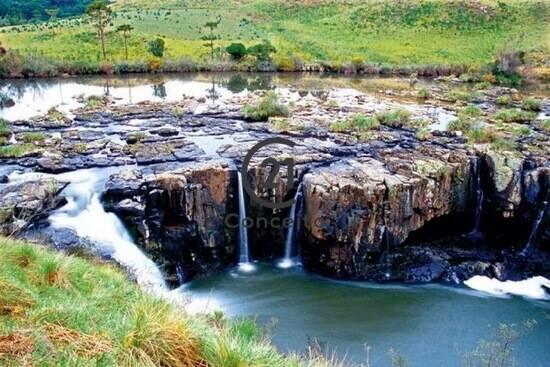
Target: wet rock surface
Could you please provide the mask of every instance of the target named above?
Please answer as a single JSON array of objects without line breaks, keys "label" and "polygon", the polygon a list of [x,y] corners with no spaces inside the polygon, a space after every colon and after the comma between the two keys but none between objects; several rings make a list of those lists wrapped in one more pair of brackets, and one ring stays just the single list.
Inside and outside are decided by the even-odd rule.
[{"label": "wet rock surface", "polygon": [[[460,104],[441,104],[445,89],[434,96],[434,106],[381,100],[363,93],[334,91],[290,91],[280,97],[283,102],[294,104],[289,118],[274,118],[266,122],[245,121],[240,108],[261,96],[262,91],[236,96],[214,105],[190,97],[176,103],[148,103],[77,110],[73,119],[20,121],[12,126],[15,141],[28,140],[29,132],[41,137],[18,157],[0,157],[2,165],[19,170],[56,174],[85,168],[126,166],[108,179],[102,199],[106,209],[118,215],[130,230],[138,245],[161,266],[167,277],[175,283],[222,269],[238,261],[237,228],[227,225],[226,218],[238,214],[237,172],[250,148],[263,139],[280,136],[295,142],[294,148],[276,145],[262,149],[253,159],[246,176],[259,197],[276,203],[293,197],[302,181],[303,202],[298,213],[297,235],[304,266],[311,271],[338,278],[424,282],[437,281],[458,282],[477,274],[510,279],[532,274],[548,274],[550,235],[550,210],[548,206],[550,186],[549,135],[545,130],[533,130],[529,137],[514,140],[518,148],[509,152],[496,149],[489,144],[467,144],[464,135],[435,129],[426,140],[418,135],[427,119],[436,124],[434,113],[455,116]],[[61,203],[62,195],[47,195],[44,182],[9,183],[11,171],[0,171],[0,204],[4,234],[28,226],[19,219],[22,212],[33,221]],[[283,255],[286,229],[269,225],[249,228],[251,255],[257,260],[273,259]],[[370,131],[333,129],[334,122],[360,114],[371,116],[392,108],[406,108],[413,116],[411,125],[385,123]],[[277,173],[275,187],[260,190],[271,171],[261,163],[267,157],[293,158],[295,182],[290,183],[284,169]],[[287,217],[290,209],[269,209],[246,197],[248,217],[281,220]],[[482,241],[449,241],[442,245],[437,240],[452,233],[454,240],[470,232],[479,213],[482,225],[475,230],[487,237]],[[492,90],[482,95],[477,103],[484,115],[495,111],[495,99],[511,90]],[[79,246],[74,234],[47,233],[54,247],[64,249]],[[535,245],[520,256],[539,216]],[[411,98],[405,90],[400,97]],[[484,193],[478,206],[480,188]],[[58,183],[52,192],[61,190]]]}]

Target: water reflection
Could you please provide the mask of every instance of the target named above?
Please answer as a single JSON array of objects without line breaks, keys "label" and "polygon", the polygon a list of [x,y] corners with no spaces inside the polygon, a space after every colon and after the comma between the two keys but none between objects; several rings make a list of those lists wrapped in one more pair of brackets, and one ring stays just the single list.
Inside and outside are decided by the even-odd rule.
[{"label": "water reflection", "polygon": [[56,106],[63,112],[67,113],[71,110],[81,106],[83,100],[92,95],[112,97],[116,104],[138,103],[149,100],[155,102],[163,101],[172,102],[179,100],[184,96],[199,98],[206,98],[212,103],[234,94],[262,89],[270,89],[274,87],[271,75],[237,74],[232,73],[218,74],[210,73],[206,74],[186,74],[122,76],[118,77],[110,76],[77,77],[70,79],[58,79],[8,80],[0,81],[0,117],[10,120],[25,119],[45,113],[52,107]]}]

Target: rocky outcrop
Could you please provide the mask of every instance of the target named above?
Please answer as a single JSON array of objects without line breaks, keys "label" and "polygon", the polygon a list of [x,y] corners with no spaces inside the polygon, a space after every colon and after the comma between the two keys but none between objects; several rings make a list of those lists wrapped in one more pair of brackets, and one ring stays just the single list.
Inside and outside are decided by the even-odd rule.
[{"label": "rocky outcrop", "polygon": [[[387,162],[371,158],[344,161],[312,171],[304,176],[304,262],[309,268],[334,276],[348,278],[369,278],[380,263],[382,254],[405,240],[410,233],[420,228],[432,219],[453,213],[466,211],[469,197],[468,185],[471,169],[470,158],[463,154],[446,153],[437,158],[433,156],[406,156],[405,152],[395,151]],[[401,160],[397,160],[398,155],[404,155]]]},{"label": "rocky outcrop", "polygon": [[201,274],[211,273],[232,263],[235,259],[236,231],[225,226],[226,215],[236,212],[236,170],[232,164],[224,159],[206,162],[182,165],[175,169],[156,174],[144,174],[141,170],[134,168],[112,176],[108,183],[104,197],[106,207],[120,216],[134,233],[139,244],[175,279],[176,275],[185,279]]},{"label": "rocky outcrop", "polygon": [[14,183],[0,188],[0,234],[5,235],[12,235],[20,232],[41,219],[45,218],[54,209],[64,203],[64,199],[58,196],[58,194],[64,186],[53,179],[47,180],[30,181],[19,183]]}]

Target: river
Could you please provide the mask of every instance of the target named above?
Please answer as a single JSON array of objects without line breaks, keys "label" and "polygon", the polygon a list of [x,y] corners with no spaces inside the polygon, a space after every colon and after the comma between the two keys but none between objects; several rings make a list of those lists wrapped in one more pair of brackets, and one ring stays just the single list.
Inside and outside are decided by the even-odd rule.
[{"label": "river", "polygon": [[[255,317],[261,325],[270,325],[273,319],[277,321],[271,331],[274,343],[283,351],[301,352],[305,349],[310,338],[316,338],[340,355],[360,363],[366,355],[365,345],[370,346],[371,366],[389,365],[387,353],[393,347],[414,366],[460,366],[464,354],[474,349],[480,340],[493,338],[495,330],[501,323],[518,324],[528,320],[537,320],[537,326],[522,338],[514,354],[520,366],[539,367],[548,366],[550,338],[550,302],[501,294],[497,296],[463,287],[391,285],[380,285],[364,282],[339,282],[308,274],[299,267],[282,269],[270,264],[257,264],[255,272],[244,274],[234,270],[186,284],[178,290],[190,295],[194,308],[200,309],[208,304],[222,308],[228,315]],[[327,88],[336,88],[347,92],[355,90],[372,92],[376,96],[383,87],[407,88],[408,81],[395,78],[322,77],[318,76],[233,74],[172,74],[122,77],[85,77],[57,79],[0,81],[0,93],[16,102],[13,106],[0,109],[0,117],[9,120],[27,119],[56,107],[70,115],[70,110],[83,105],[80,96],[109,94],[116,104],[137,103],[144,101],[176,101],[184,94],[215,103],[227,96],[262,89],[285,89],[305,98],[310,93],[318,93]],[[451,113],[433,108],[437,116],[433,124],[440,124],[454,117]],[[57,213],[58,225],[66,225],[71,214],[62,210]],[[402,102],[414,104],[414,100]]]}]

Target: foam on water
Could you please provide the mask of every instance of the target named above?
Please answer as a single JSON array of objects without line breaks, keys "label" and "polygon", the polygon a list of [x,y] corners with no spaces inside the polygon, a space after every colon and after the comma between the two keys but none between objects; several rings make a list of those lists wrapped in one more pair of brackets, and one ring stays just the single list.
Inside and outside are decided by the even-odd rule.
[{"label": "foam on water", "polygon": [[21,180],[46,176],[55,177],[58,181],[69,182],[63,193],[67,200],[67,204],[53,213],[49,218],[51,226],[58,229],[64,228],[74,230],[81,238],[87,238],[95,245],[110,252],[113,259],[129,271],[129,272],[144,289],[158,295],[164,294],[167,290],[162,274],[153,261],[148,258],[133,242],[131,237],[121,221],[115,214],[106,212],[101,204],[100,197],[106,181],[111,173],[121,168],[99,169],[82,170],[56,175],[38,175],[26,174],[12,176],[16,180]]},{"label": "foam on water", "polygon": [[465,285],[471,288],[494,296],[503,297],[510,295],[515,295],[533,299],[546,300],[550,300],[550,296],[549,292],[550,288],[550,280],[542,276],[538,276],[520,281],[499,281],[498,279],[490,278],[483,276],[475,276],[463,282]]}]

